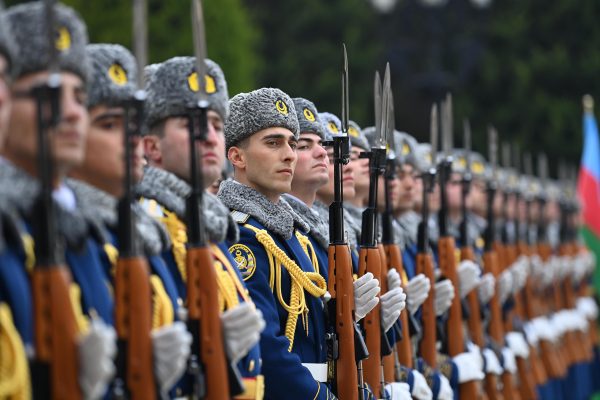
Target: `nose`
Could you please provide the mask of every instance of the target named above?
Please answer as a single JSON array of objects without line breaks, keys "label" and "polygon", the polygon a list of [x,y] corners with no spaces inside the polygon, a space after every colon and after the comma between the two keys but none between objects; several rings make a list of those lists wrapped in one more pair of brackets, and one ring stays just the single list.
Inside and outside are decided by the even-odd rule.
[{"label": "nose", "polygon": [[204,144],[213,146],[216,145],[218,138],[217,136],[218,134],[214,126],[214,125],[209,122],[206,136],[206,141],[205,139]]},{"label": "nose", "polygon": [[286,145],[282,147],[283,151],[282,158],[283,156],[283,161],[286,162],[292,163],[296,161],[297,159],[297,154],[294,148],[288,143]]},{"label": "nose", "polygon": [[72,123],[77,121],[83,118],[84,114],[87,112],[85,107],[76,97],[74,90],[63,86],[63,91],[61,101],[62,120],[66,122]]},{"label": "nose", "polygon": [[326,149],[322,146],[321,145],[317,145],[313,148],[315,148],[315,158],[320,159],[324,159],[327,157],[327,153]]}]

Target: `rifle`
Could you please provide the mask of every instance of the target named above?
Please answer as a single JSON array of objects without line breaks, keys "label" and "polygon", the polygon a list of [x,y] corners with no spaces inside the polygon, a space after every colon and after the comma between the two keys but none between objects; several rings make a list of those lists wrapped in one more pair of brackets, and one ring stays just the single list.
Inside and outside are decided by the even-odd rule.
[{"label": "rifle", "polygon": [[[496,191],[497,149],[498,138],[496,130],[492,127],[488,127],[488,139],[489,161],[491,165],[492,173],[492,178],[488,180],[486,189],[487,193],[487,225],[485,233],[485,248],[483,257],[485,270],[491,273],[497,279],[500,273],[499,268],[498,254],[493,246],[496,244],[495,225],[495,220],[493,206],[494,199]],[[489,326],[489,332],[492,340],[501,347],[505,347],[504,338],[504,330],[501,305],[499,301],[498,293],[496,291],[489,302],[491,319]],[[520,398],[520,394],[515,388],[511,372],[504,371],[502,375],[503,388],[502,392],[505,399]]]},{"label": "rifle", "polygon": [[243,392],[244,387],[236,367],[227,360],[224,346],[219,304],[217,278],[212,254],[207,242],[203,214],[200,209],[204,190],[201,166],[197,161],[197,142],[205,140],[208,130],[207,115],[209,104],[205,81],[206,73],[206,48],[202,7],[202,0],[192,0],[192,19],[194,46],[195,66],[198,82],[197,103],[188,110],[189,147],[190,155],[190,176],[191,192],[186,202],[188,246],[186,260],[187,284],[188,329],[192,336],[191,356],[188,361],[188,373],[193,379],[194,394],[197,398],[214,399],[228,399]]},{"label": "rifle", "polygon": [[[343,44],[342,97],[342,135],[333,137],[332,141],[323,145],[333,145],[334,169],[334,200],[329,207],[330,233],[330,244],[328,250],[329,279],[328,288],[331,298],[327,304],[329,324],[334,327],[334,332],[328,334],[328,339],[334,371],[332,389],[338,398],[342,400],[359,398],[359,384],[361,399],[363,394],[362,370],[359,378],[357,367],[361,368],[361,360],[367,356],[364,343],[361,335],[354,320],[354,303],[352,265],[350,251],[344,234],[343,207],[343,194],[342,167],[349,162],[349,138],[347,134],[349,117],[348,78],[348,65],[346,49]],[[355,357],[355,340],[357,350],[362,350],[363,354]]]},{"label": "rifle", "polygon": [[[441,206],[438,216],[438,222],[440,233],[438,244],[439,264],[442,275],[451,281],[455,289],[459,289],[456,267],[455,246],[454,238],[448,233],[447,214],[448,207],[445,187],[452,172],[452,157],[450,153],[452,146],[452,111],[451,98],[448,93],[446,101],[442,103],[442,146],[444,155],[438,167]],[[462,323],[462,312],[460,296],[456,295],[451,303],[447,325],[447,348],[449,355],[453,357],[465,351],[464,334]],[[461,384],[459,389],[460,397],[464,399],[473,399],[478,398],[478,382],[470,381]]]},{"label": "rifle", "polygon": [[131,186],[131,149],[134,137],[140,137],[142,133],[144,103],[146,98],[144,87],[144,50],[146,43],[145,15],[146,5],[144,0],[134,0],[133,5],[134,27],[133,31],[138,71],[138,89],[132,98],[125,102],[124,107],[125,126],[123,140],[125,152],[125,161],[124,193],[118,204],[118,232],[119,256],[115,271],[115,326],[117,333],[118,354],[116,363],[117,371],[113,393],[114,398],[153,399],[157,398],[153,369],[152,344],[151,334],[152,326],[152,297],[149,278],[149,267],[135,236],[135,216],[131,209],[134,198]]},{"label": "rifle", "polygon": [[[376,114],[375,119],[381,121],[381,125],[376,125],[375,142],[370,151],[361,153],[360,158],[369,158],[370,175],[369,198],[367,207],[363,213],[362,220],[358,272],[361,276],[368,272],[372,273],[381,283],[383,279],[381,268],[381,257],[380,250],[377,245],[377,231],[376,227],[377,209],[377,189],[379,176],[384,173],[386,160],[385,135],[389,133],[388,112],[390,104],[390,73],[388,64],[385,71],[381,103],[376,99],[375,105],[381,104],[380,114]],[[364,363],[365,378],[377,396],[382,396],[384,391],[383,382],[384,376],[382,362],[382,356],[391,354],[391,346],[381,326],[380,305],[378,304],[363,320],[367,346],[370,356]]]},{"label": "rifle", "polygon": [[429,235],[428,231],[429,211],[429,195],[433,190],[434,183],[436,174],[435,163],[438,135],[438,118],[437,105],[433,103],[431,111],[430,131],[431,141],[431,168],[422,174],[422,210],[421,220],[418,227],[416,269],[417,274],[424,274],[430,282],[431,286],[430,292],[427,298],[421,306],[422,314],[422,337],[420,343],[419,352],[428,365],[435,369],[437,362],[436,338],[437,334],[436,314],[434,309],[435,295],[434,289],[435,283],[434,269],[432,257],[429,251]]},{"label": "rifle", "polygon": [[50,52],[49,75],[47,81],[32,89],[32,95],[36,101],[38,150],[37,159],[37,170],[40,181],[40,192],[34,205],[32,220],[36,262],[32,275],[32,292],[34,309],[35,333],[34,339],[36,351],[33,365],[35,382],[32,386],[34,398],[46,398],[75,400],[83,397],[78,380],[78,329],[69,294],[71,275],[64,261],[64,249],[62,241],[57,233],[54,205],[52,197],[52,185],[54,174],[51,146],[49,136],[59,126],[61,119],[61,77],[58,68],[58,57],[54,43],[56,23],[54,14],[55,0],[45,0],[45,28]]},{"label": "rifle", "polygon": [[[561,366],[551,343],[546,340],[540,340],[540,357],[549,378],[558,379],[562,376]],[[543,314],[539,308],[542,302],[539,298],[533,286],[531,277],[526,284],[526,303],[529,320]],[[533,177],[533,170],[531,154],[525,152],[524,157],[524,171],[527,176]],[[539,252],[540,249],[528,233],[526,233],[527,247],[528,245],[530,255],[538,254],[542,256]],[[526,217],[529,226],[534,224],[532,216],[531,208],[534,198],[530,197],[526,199]]]},{"label": "rifle", "polygon": [[[518,258],[518,253],[516,243],[516,237],[510,237],[508,230],[508,223],[511,218],[516,227],[519,219],[509,215],[508,211],[509,203],[513,203],[516,211],[516,199],[518,195],[518,191],[513,191],[510,180],[512,176],[509,169],[511,168],[510,155],[511,149],[508,143],[502,144],[502,164],[507,170],[508,175],[503,190],[503,198],[502,217],[505,222],[505,226],[502,232],[502,244],[505,254],[504,264],[499,267],[502,272],[512,265]],[[529,361],[521,357],[516,358],[517,367],[519,375],[519,387],[521,398],[530,399],[536,398],[535,387],[535,376],[533,363],[537,361],[530,350]],[[521,293],[516,293],[514,297],[515,309],[508,312],[504,321],[505,332],[509,332],[514,330],[513,323],[514,313],[516,312],[522,320],[522,312]]]},{"label": "rifle", "polygon": [[[402,164],[402,154],[396,154],[395,132],[395,116],[391,92],[388,110],[388,126],[387,145],[388,149],[386,163],[384,192],[385,196],[385,208],[381,218],[382,228],[382,238],[381,242],[383,263],[382,268],[386,273],[381,275],[386,277],[387,271],[392,268],[396,270],[401,278],[406,276],[403,266],[400,249],[394,238],[393,224],[394,218],[390,191],[391,181],[396,178],[396,167]],[[395,350],[392,355],[384,357],[385,381],[395,381],[400,380],[401,366],[413,369],[413,352],[410,338],[408,314],[404,311],[400,316],[401,329],[396,324],[392,327],[397,329],[396,334],[400,339],[395,346]],[[376,73],[375,82],[375,87],[381,86],[378,73]],[[382,285],[382,290],[387,289],[386,285]],[[385,278],[382,283],[387,283]]]}]

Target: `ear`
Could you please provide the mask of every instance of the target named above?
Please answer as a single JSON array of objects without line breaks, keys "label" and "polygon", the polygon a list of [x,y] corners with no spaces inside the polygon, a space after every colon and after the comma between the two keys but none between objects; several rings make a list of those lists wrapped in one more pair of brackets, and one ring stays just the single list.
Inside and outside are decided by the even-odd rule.
[{"label": "ear", "polygon": [[143,136],[143,143],[144,155],[151,165],[160,165],[162,162],[162,153],[160,139],[158,136],[154,135]]},{"label": "ear", "polygon": [[245,169],[246,165],[246,159],[245,155],[244,150],[236,146],[232,146],[227,153],[228,160],[230,161],[234,168],[239,169]]}]

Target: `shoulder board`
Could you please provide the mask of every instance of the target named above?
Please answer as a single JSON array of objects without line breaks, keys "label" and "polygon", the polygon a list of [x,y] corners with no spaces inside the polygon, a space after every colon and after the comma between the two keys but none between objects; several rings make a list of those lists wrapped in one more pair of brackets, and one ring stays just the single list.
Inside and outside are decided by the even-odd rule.
[{"label": "shoulder board", "polygon": [[230,214],[235,222],[239,224],[244,224],[250,217],[250,215],[236,210],[232,210]]},{"label": "shoulder board", "polygon": [[143,197],[139,199],[139,202],[142,207],[151,217],[156,218],[162,218],[165,216],[162,208],[155,199],[147,199]]}]

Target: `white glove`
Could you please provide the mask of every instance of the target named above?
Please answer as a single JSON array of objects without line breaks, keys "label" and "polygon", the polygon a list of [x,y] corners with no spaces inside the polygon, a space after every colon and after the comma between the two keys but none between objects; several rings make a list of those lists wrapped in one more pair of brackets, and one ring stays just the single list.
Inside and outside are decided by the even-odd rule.
[{"label": "white glove", "polygon": [[411,393],[414,398],[418,400],[432,400],[433,396],[432,392],[428,385],[424,376],[418,371],[414,369],[410,371],[413,373],[413,388]]},{"label": "white glove", "polygon": [[582,297],[577,300],[576,306],[577,310],[589,320],[596,320],[598,316],[598,307],[596,303],[592,297]]},{"label": "white glove", "polygon": [[402,310],[406,307],[406,295],[400,285],[400,278],[398,272],[394,269],[390,269],[388,272],[388,291],[380,297],[381,301],[381,318],[383,326],[385,332],[387,332],[398,319]]},{"label": "white glove", "polygon": [[529,358],[529,348],[524,336],[521,332],[510,332],[506,334],[505,338],[507,346],[511,349],[516,356],[522,358]]},{"label": "white glove", "polygon": [[440,387],[437,399],[440,400],[453,400],[454,396],[453,391],[450,384],[448,380],[444,375],[440,374],[439,373],[440,381]]},{"label": "white glove", "polygon": [[396,382],[392,382],[394,383],[389,383],[385,385],[385,390],[389,400],[412,400],[412,397],[410,391],[409,385],[406,383]]},{"label": "white glove", "polygon": [[430,290],[431,284],[429,280],[424,274],[419,274],[414,277],[407,283],[406,288],[407,300],[406,300],[408,309],[411,314],[414,315],[418,309],[427,298],[428,294]]},{"label": "white glove", "polygon": [[379,298],[378,296],[380,289],[379,281],[375,279],[372,273],[368,272],[353,282],[355,309],[355,320],[359,321],[365,317],[379,302]]},{"label": "white glove", "polygon": [[512,293],[514,294],[522,290],[526,282],[529,268],[528,264],[529,260],[526,256],[521,255],[508,269],[511,271],[513,280],[513,288]]},{"label": "white glove", "polygon": [[508,372],[514,375],[517,371],[517,367],[516,362],[515,355],[510,348],[506,347],[502,347],[502,354],[504,362],[504,369]]},{"label": "white glove", "polygon": [[480,284],[478,288],[479,299],[482,304],[485,305],[490,301],[493,296],[495,292],[495,287],[496,281],[494,277],[491,273],[485,273],[482,278]]},{"label": "white glove", "polygon": [[453,357],[452,361],[455,363],[458,370],[458,379],[459,383],[462,383],[475,380],[482,380],[485,376],[480,367],[481,362],[476,359],[476,355],[469,352],[465,352]]},{"label": "white glove", "polygon": [[158,385],[163,393],[167,393],[182,375],[185,371],[186,367],[186,363],[191,351],[192,335],[187,331],[185,323],[177,321],[172,324],[165,326],[155,330],[151,333],[152,338],[154,370]]},{"label": "white glove", "polygon": [[524,329],[528,343],[530,343],[532,346],[537,347],[540,338],[538,337],[537,332],[535,328],[535,326],[532,321],[531,321],[524,323]]},{"label": "white glove", "polygon": [[468,260],[463,260],[459,265],[457,270],[459,281],[459,292],[462,300],[464,298],[474,289],[481,283],[480,272],[480,268],[477,264],[472,261]]},{"label": "white glove", "polygon": [[239,305],[226,311],[221,314],[221,319],[223,326],[226,352],[231,362],[235,363],[245,356],[248,352],[260,339],[260,334],[266,325],[261,312],[250,303],[240,303]]},{"label": "white glove", "polygon": [[434,308],[437,316],[443,315],[450,307],[455,294],[454,292],[454,288],[450,280],[447,279],[442,281],[435,284],[435,297]]},{"label": "white glove", "polygon": [[112,327],[104,323],[101,319],[92,318],[89,331],[80,338],[79,347],[79,359],[80,369],[79,382],[84,398],[89,399],[98,399],[102,397],[115,373],[114,358],[117,352],[116,339],[116,332]]},{"label": "white glove", "polygon": [[493,350],[489,348],[484,348],[482,352],[486,362],[486,368],[485,372],[489,374],[500,375],[502,374],[503,370],[501,366],[500,362],[497,357]]},{"label": "white glove", "polygon": [[513,280],[511,272],[509,270],[505,270],[499,275],[498,280],[498,293],[500,304],[503,304],[508,298],[512,291]]},{"label": "white glove", "polygon": [[539,340],[545,340],[553,342],[556,340],[556,330],[552,326],[549,321],[546,317],[537,317],[531,321],[532,326],[535,332],[535,334]]}]

